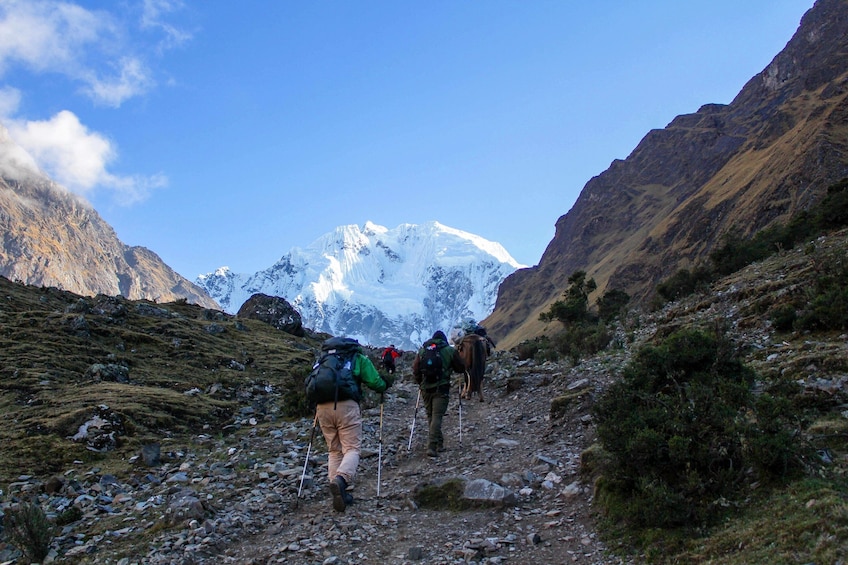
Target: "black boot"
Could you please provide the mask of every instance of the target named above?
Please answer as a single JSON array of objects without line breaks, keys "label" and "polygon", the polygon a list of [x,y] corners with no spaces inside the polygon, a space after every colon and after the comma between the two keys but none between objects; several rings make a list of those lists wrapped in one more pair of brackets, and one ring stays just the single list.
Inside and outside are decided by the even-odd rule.
[{"label": "black boot", "polygon": [[347,486],[345,479],[338,474],[330,483],[329,487],[333,498],[332,502],[334,510],[338,512],[344,512],[347,504],[347,497],[350,497],[352,502],[352,496],[346,492]]}]

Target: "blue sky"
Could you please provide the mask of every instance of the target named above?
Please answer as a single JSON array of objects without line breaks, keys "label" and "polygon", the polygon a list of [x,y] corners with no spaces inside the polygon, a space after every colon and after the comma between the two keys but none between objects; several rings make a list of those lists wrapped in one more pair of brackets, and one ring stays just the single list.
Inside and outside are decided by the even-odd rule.
[{"label": "blue sky", "polygon": [[0,0],[0,120],[46,173],[92,203],[125,244],[147,246],[189,280],[224,265],[246,274],[268,267],[293,247],[303,247],[339,225],[372,222],[389,227],[432,220],[499,242],[521,263],[534,266],[553,236],[556,219],[570,209],[586,182],[629,154],[649,130],[666,126],[676,115],[695,112],[704,103],[729,103],[749,79],[765,68],[791,37],[812,0],[664,0],[575,2],[565,0],[415,1],[102,0],[98,1]]}]

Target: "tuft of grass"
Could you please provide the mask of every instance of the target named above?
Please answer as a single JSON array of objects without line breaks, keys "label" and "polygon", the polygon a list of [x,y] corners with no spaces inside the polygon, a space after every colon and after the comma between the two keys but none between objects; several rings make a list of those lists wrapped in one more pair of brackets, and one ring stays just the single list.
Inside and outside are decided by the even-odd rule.
[{"label": "tuft of grass", "polygon": [[805,479],[790,484],[769,496],[760,498],[743,512],[711,531],[708,536],[689,540],[674,558],[658,561],[665,563],[721,563],[725,565],[746,565],[752,563],[825,563],[832,564],[844,562],[848,557],[848,546],[844,543],[848,536],[848,500],[845,495],[847,485],[819,479]]},{"label": "tuft of grass", "polygon": [[10,542],[28,557],[31,562],[41,562],[49,554],[49,547],[54,535],[54,528],[47,518],[45,512],[38,504],[31,502],[26,502],[10,508],[5,513],[3,525]]},{"label": "tuft of grass", "polygon": [[462,499],[466,482],[460,478],[449,478],[443,480],[421,485],[416,488],[413,497],[417,504],[423,508],[459,511],[467,508]]}]

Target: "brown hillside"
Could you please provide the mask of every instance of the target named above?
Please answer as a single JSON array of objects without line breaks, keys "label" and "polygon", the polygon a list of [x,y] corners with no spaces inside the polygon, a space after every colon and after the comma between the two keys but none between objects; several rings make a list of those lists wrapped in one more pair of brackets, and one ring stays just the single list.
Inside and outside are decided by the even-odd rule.
[{"label": "brown hillside", "polygon": [[[143,299],[164,302],[184,299],[205,307],[218,308],[217,303],[202,289],[178,274],[165,264],[158,255],[143,247],[130,247],[121,242],[112,228],[89,205],[46,178],[30,175],[17,180],[4,175],[0,179],[0,230],[4,234],[0,248],[0,275],[26,284],[55,287],[83,295],[120,295],[133,300]],[[0,152],[9,148],[3,145],[3,131],[0,125]]]},{"label": "brown hillside", "polygon": [[510,347],[545,331],[538,317],[567,287],[566,279],[575,271],[583,270],[598,283],[597,296],[612,288],[623,289],[644,305],[657,283],[679,269],[704,259],[728,231],[748,235],[815,203],[829,185],[848,175],[848,8],[846,0],[820,0],[803,17],[797,33],[764,71],[753,77],[729,105],[706,104],[695,113],[676,117],[666,128],[649,132],[630,155],[588,182],[571,210],[557,221],[555,235],[536,267],[517,271],[501,285],[495,310],[485,323],[502,347]]}]

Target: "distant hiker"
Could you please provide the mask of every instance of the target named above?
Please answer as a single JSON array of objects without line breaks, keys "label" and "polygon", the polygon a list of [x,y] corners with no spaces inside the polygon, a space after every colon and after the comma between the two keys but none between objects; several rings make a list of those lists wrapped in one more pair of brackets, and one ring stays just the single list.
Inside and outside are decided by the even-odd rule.
[{"label": "distant hiker", "polygon": [[442,420],[447,410],[451,385],[450,380],[452,372],[464,373],[465,367],[455,348],[449,345],[445,334],[441,331],[436,331],[430,340],[425,341],[417,353],[413,365],[413,375],[416,383],[419,384],[429,424],[429,433],[427,455],[431,457],[437,457],[439,452],[444,451],[444,438],[441,430]]},{"label": "distant hiker", "polygon": [[362,422],[359,402],[362,396],[362,383],[376,392],[382,393],[392,385],[394,377],[381,377],[368,357],[362,353],[361,345],[355,339],[335,337],[327,340],[322,344],[322,354],[306,381],[308,401],[316,404],[316,416],[329,450],[328,469],[329,488],[332,495],[332,507],[342,513],[353,501],[353,497],[347,490],[354,481],[360,457]]},{"label": "distant hiker", "polygon": [[381,357],[383,365],[389,374],[394,374],[396,369],[396,358],[400,357],[401,353],[397,350],[393,344],[383,350]]}]

